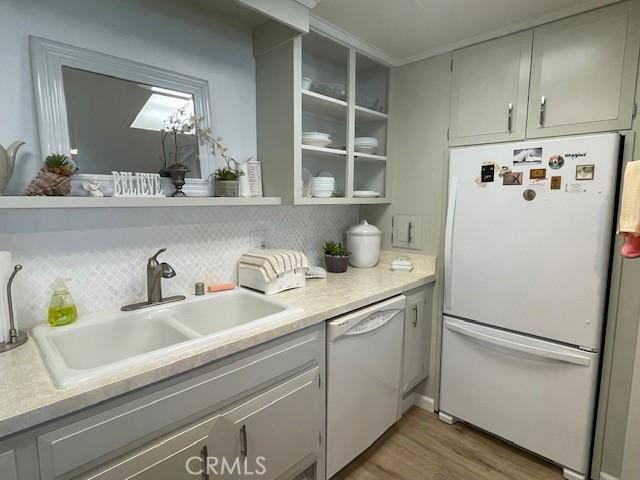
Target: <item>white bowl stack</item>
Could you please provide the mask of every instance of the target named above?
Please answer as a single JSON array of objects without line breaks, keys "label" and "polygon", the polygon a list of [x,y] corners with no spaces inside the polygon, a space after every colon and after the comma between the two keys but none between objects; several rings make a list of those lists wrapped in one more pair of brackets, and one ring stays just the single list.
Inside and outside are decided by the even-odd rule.
[{"label": "white bowl stack", "polygon": [[332,141],[330,135],[326,133],[318,132],[303,132],[302,137],[302,142],[307,145],[319,147],[325,147],[329,145]]},{"label": "white bowl stack", "polygon": [[313,177],[311,180],[311,196],[318,198],[328,198],[332,196],[335,190],[335,177]]},{"label": "white bowl stack", "polygon": [[356,137],[354,140],[354,150],[360,153],[375,154],[378,148],[379,144],[378,139],[374,137]]}]

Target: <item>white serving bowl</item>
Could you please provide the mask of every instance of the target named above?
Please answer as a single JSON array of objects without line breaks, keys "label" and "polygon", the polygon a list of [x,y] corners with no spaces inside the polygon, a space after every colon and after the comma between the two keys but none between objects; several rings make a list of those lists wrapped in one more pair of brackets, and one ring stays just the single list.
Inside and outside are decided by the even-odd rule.
[{"label": "white serving bowl", "polygon": [[377,138],[373,137],[357,137],[353,140],[355,144],[373,144],[378,145],[379,142]]},{"label": "white serving bowl", "polygon": [[302,137],[305,138],[330,138],[330,134],[321,132],[303,132]]},{"label": "white serving bowl", "polygon": [[312,197],[319,198],[328,198],[332,197],[333,193],[333,190],[318,190],[312,189],[311,193]]}]

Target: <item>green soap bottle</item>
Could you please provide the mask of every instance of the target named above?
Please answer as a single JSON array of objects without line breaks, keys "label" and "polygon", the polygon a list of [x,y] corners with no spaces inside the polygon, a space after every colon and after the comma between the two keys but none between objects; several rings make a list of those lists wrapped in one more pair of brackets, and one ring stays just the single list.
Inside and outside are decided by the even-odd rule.
[{"label": "green soap bottle", "polygon": [[50,325],[54,327],[71,324],[77,320],[77,309],[74,301],[65,283],[68,279],[57,279],[53,285],[53,292],[50,303],[48,313],[48,321]]}]

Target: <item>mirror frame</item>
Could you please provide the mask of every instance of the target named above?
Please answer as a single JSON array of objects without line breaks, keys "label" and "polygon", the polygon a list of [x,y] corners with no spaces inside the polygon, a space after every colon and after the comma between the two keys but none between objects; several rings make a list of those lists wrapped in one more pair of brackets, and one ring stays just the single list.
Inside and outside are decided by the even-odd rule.
[{"label": "mirror frame", "polygon": [[[71,149],[69,133],[67,107],[63,79],[63,67],[70,67],[134,82],[160,87],[192,94],[195,114],[204,118],[204,124],[211,127],[211,118],[208,81],[202,79],[98,52],[34,36],[29,36],[29,41],[33,81],[41,151],[43,158],[51,153],[59,152],[69,154]],[[200,142],[198,155],[200,163],[201,178],[188,178],[187,183],[203,183],[216,169],[216,160],[210,148]],[[89,172],[81,171],[84,176],[103,177]]]}]

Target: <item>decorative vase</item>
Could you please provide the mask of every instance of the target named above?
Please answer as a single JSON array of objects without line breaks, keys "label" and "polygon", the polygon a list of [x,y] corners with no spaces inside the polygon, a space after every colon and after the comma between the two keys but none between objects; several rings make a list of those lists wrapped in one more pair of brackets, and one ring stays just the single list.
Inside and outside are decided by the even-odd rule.
[{"label": "decorative vase", "polygon": [[340,256],[326,255],[325,253],[325,264],[327,272],[336,273],[342,273],[346,272],[349,264],[349,256]]},{"label": "decorative vase", "polygon": [[20,147],[26,143],[22,141],[16,141],[10,145],[7,149],[0,145],[0,196],[3,195],[6,188],[13,173],[15,162],[15,158]]},{"label": "decorative vase", "polygon": [[67,196],[71,191],[71,176],[63,175],[49,171],[45,168],[42,168],[34,180],[29,184],[24,193],[25,196]]},{"label": "decorative vase", "polygon": [[174,164],[169,167],[169,172],[171,180],[176,190],[171,197],[182,197],[187,196],[182,190],[185,184],[185,175],[191,171],[185,165],[181,164]]},{"label": "decorative vase", "polygon": [[239,180],[221,180],[215,179],[215,196],[220,197],[239,197],[239,186],[240,184]]}]

